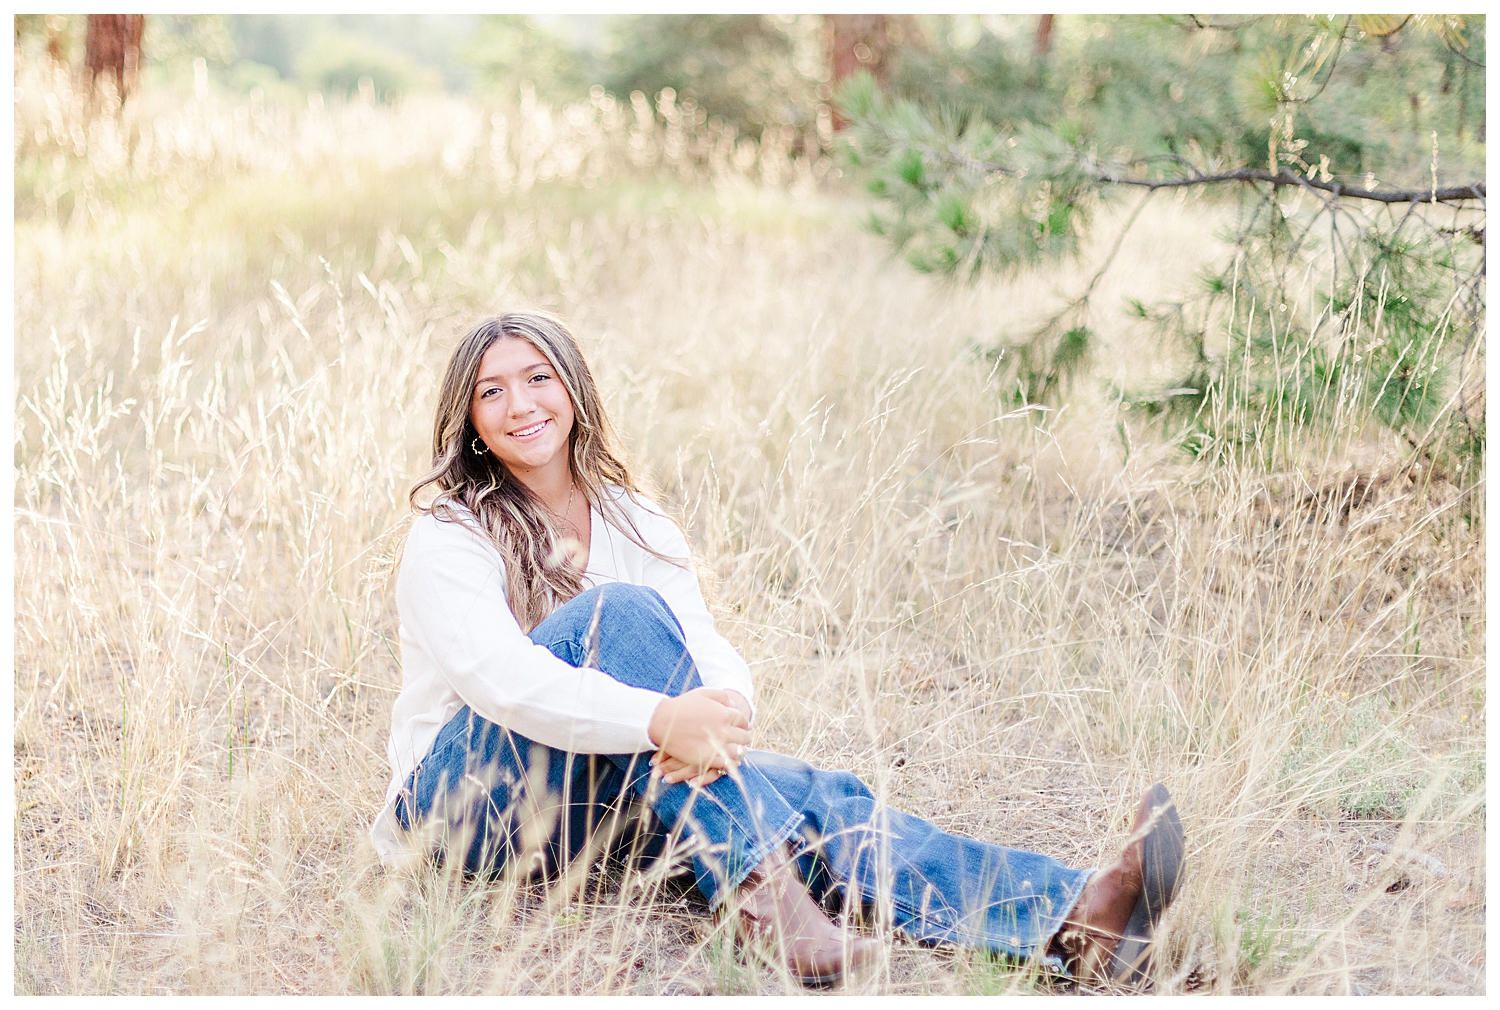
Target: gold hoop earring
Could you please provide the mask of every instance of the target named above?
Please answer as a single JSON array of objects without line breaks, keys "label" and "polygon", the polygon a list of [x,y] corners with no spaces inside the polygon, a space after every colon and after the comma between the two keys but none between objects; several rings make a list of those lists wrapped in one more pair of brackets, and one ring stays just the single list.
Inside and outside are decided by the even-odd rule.
[{"label": "gold hoop earring", "polygon": [[481,437],[477,437],[471,441],[471,450],[475,455],[480,456],[487,454],[490,451],[487,445],[482,452],[476,445],[481,441]]}]

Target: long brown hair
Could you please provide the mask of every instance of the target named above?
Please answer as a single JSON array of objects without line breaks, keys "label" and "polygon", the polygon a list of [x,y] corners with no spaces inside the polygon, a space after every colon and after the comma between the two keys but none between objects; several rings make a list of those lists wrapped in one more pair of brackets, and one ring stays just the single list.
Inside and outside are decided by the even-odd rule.
[{"label": "long brown hair", "polygon": [[[514,311],[483,320],[462,338],[449,361],[439,393],[433,426],[433,468],[414,485],[408,498],[417,512],[430,512],[449,522],[472,518],[497,546],[505,565],[509,605],[523,630],[529,632],[555,608],[581,591],[583,572],[571,552],[564,549],[556,521],[537,497],[491,453],[476,454],[472,448],[479,436],[470,419],[472,397],[484,353],[499,339],[525,339],[548,359],[571,399],[575,419],[568,438],[571,475],[581,494],[612,525],[654,556],[664,556],[647,545],[606,484],[620,487],[634,500],[639,490],[605,412],[591,372],[573,334],[561,319],[536,311]],[[440,493],[425,505],[417,499],[429,485]]]}]

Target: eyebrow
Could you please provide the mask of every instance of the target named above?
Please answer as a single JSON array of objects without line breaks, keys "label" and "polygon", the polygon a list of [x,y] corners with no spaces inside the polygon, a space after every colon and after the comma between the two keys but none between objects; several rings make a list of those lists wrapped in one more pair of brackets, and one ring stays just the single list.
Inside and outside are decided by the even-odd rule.
[{"label": "eyebrow", "polygon": [[[540,368],[551,368],[551,363],[546,361],[542,361],[526,367],[522,369],[520,374],[524,375],[528,375]],[[474,384],[476,387],[486,382],[498,382],[501,380],[496,376],[481,376],[476,379]]]}]

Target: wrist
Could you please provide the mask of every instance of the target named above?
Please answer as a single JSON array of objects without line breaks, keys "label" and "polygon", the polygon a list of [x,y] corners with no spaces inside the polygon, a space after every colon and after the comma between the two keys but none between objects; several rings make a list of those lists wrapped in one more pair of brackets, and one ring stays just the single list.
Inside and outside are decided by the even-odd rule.
[{"label": "wrist", "polygon": [[675,699],[669,696],[664,696],[654,709],[646,730],[648,739],[653,746],[660,749],[665,739],[668,728],[671,724],[673,703]]}]

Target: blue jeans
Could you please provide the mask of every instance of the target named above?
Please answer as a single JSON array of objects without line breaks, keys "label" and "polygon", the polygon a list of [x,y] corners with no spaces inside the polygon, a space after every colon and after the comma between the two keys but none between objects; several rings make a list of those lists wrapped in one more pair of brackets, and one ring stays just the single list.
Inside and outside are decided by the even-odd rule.
[{"label": "blue jeans", "polygon": [[[897,928],[914,940],[966,945],[1060,969],[1061,961],[1045,952],[1092,871],[1069,868],[1046,856],[963,838],[881,804],[867,786],[852,773],[822,771],[803,761],[766,751],[749,751],[736,773],[701,789],[650,780],[649,754],[589,755],[551,749],[478,717],[466,705],[445,726],[396,801],[396,816],[403,828],[422,827],[438,831],[440,851],[472,873],[496,872],[529,851],[539,870],[550,871],[587,851],[599,836],[620,829],[624,800],[640,798],[656,818],[642,830],[689,842],[696,883],[715,908],[773,848],[791,840],[801,873],[816,898],[833,889],[861,903],[885,908]],[[621,682],[674,696],[702,685],[676,618],[654,589],[614,582],[588,590],[559,608],[532,631],[531,638],[574,666],[593,666]],[[659,852],[663,838],[643,840]]]}]

